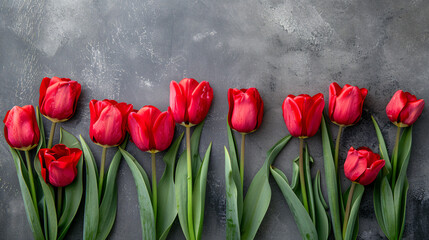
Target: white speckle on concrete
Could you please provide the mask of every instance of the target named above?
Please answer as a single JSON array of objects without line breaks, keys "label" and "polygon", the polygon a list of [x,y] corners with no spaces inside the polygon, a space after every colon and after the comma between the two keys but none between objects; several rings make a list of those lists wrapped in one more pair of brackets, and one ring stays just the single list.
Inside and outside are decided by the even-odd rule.
[{"label": "white speckle on concrete", "polygon": [[214,30],[213,30],[209,32],[208,31],[204,33],[199,33],[193,36],[193,40],[196,42],[199,42],[210,36],[213,36],[217,34],[218,33]]}]

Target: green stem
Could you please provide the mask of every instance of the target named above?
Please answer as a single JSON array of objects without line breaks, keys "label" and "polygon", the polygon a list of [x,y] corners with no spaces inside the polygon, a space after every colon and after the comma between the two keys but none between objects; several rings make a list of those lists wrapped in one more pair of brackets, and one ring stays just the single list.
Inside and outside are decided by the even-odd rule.
[{"label": "green stem", "polygon": [[354,191],[357,184],[358,183],[352,182],[352,184],[349,192],[348,197],[346,208],[343,225],[343,238],[344,238],[346,233],[347,227],[348,222],[351,208],[351,204],[353,197]]},{"label": "green stem", "polygon": [[401,131],[401,127],[397,127],[396,137],[394,151],[392,162],[393,166],[392,167],[392,189],[394,189],[396,181],[397,169],[398,152],[400,137]]},{"label": "green stem", "polygon": [[300,138],[300,146],[299,161],[299,165],[300,183],[303,201],[304,206],[307,212],[309,213],[308,202],[307,197],[305,180],[304,173],[304,161],[303,157],[304,143],[304,139],[302,138]]},{"label": "green stem", "polygon": [[102,153],[101,164],[100,170],[99,181],[98,197],[100,202],[101,202],[101,197],[103,186],[104,173],[105,163],[107,147],[103,147]]},{"label": "green stem", "polygon": [[53,139],[55,131],[56,123],[57,122],[52,122],[51,127],[50,134],[49,136],[47,148],[52,148]]},{"label": "green stem", "polygon": [[157,212],[157,186],[156,169],[156,162],[155,153],[153,152],[151,153],[152,161],[152,187],[153,197],[152,201],[153,205],[155,222],[156,222]]},{"label": "green stem", "polygon": [[337,173],[338,176],[338,166],[339,150],[341,137],[344,126],[340,125],[339,127],[338,134],[336,139],[335,154],[335,159],[334,157],[335,163],[335,169]]},{"label": "green stem", "polygon": [[39,216],[38,208],[37,204],[37,200],[35,188],[33,174],[32,168],[31,166],[29,152],[27,151],[25,151],[26,160],[28,171],[29,178],[30,184],[30,189],[32,197],[33,202],[37,216]]},{"label": "green stem", "polygon": [[246,133],[242,133],[241,148],[240,164],[240,168],[241,186],[241,190],[243,193],[244,185],[244,163],[245,145],[245,137]]},{"label": "green stem", "polygon": [[58,187],[57,190],[57,215],[60,216],[62,205],[62,197],[63,187]]},{"label": "green stem", "polygon": [[188,124],[186,127],[186,135],[187,155],[187,183],[188,203],[187,205],[188,209],[188,226],[190,238],[192,240],[196,239],[195,238],[194,228],[193,219],[193,215],[192,206],[193,208],[192,199],[192,192],[193,194],[192,187],[192,172],[191,153],[190,132],[190,128],[191,128]]}]

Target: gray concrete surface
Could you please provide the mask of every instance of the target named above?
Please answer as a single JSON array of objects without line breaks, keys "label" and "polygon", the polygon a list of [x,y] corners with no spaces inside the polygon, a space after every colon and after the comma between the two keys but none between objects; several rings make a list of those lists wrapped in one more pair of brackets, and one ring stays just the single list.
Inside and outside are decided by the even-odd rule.
[{"label": "gray concrete surface", "polygon": [[[266,151],[279,139],[288,133],[282,117],[281,103],[288,94],[315,93],[322,92],[328,100],[328,85],[333,81],[365,87],[370,91],[365,101],[363,118],[360,123],[345,130],[341,148],[341,167],[348,147],[365,145],[376,150],[377,141],[370,119],[371,113],[379,121],[390,151],[393,147],[395,127],[389,122],[384,109],[395,90],[403,89],[429,101],[429,2],[424,0],[400,1],[381,0],[377,1],[330,0],[326,1],[307,0],[185,1],[162,0],[158,1],[120,0],[91,1],[87,0],[53,0],[41,1],[5,0],[0,2],[0,116],[15,105],[38,104],[38,91],[42,78],[46,76],[66,77],[79,81],[83,89],[75,117],[60,125],[76,135],[81,134],[89,142],[89,100],[108,98],[131,103],[138,109],[149,103],[165,110],[169,103],[169,82],[187,77],[209,81],[214,90],[214,99],[202,136],[201,151],[205,150],[211,140],[214,144],[208,174],[203,239],[223,239],[225,234],[224,146],[226,142],[227,89],[231,87],[243,88],[254,87],[259,89],[265,104],[265,114],[261,129],[247,137],[245,187],[250,184],[251,179],[263,163]],[[415,125],[411,160],[408,171],[410,186],[408,197],[404,239],[426,239],[429,233],[429,183],[428,141],[427,134],[429,110],[426,106],[423,115]],[[2,131],[0,131],[0,239],[30,239],[31,235],[25,213],[14,166]],[[122,162],[118,173],[119,195],[118,216],[109,239],[139,239],[141,235],[135,186],[128,167]],[[271,204],[256,239],[299,239],[299,233],[281,192],[271,178],[273,192]],[[377,224],[373,209],[371,186],[366,189],[361,206],[359,239],[384,239],[383,234]],[[298,153],[298,142],[295,138],[279,156],[275,164],[291,176],[291,161]],[[315,159],[314,173],[323,166],[320,132],[308,141],[311,153]],[[83,214],[81,209],[66,239],[82,239]],[[130,144],[128,149],[150,173],[149,156]],[[184,239],[177,221],[171,230],[170,239]],[[98,160],[101,155],[101,149],[90,142],[90,147]],[[158,177],[163,172],[163,165],[159,160]],[[185,130],[181,127],[176,127],[177,134]],[[108,150],[108,158],[113,156],[113,150]],[[344,180],[344,186],[350,184]]]}]

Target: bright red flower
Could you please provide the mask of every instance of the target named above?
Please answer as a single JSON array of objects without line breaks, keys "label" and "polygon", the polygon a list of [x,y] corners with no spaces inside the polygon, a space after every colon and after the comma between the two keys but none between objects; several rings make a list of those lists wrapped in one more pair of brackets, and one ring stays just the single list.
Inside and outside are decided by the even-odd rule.
[{"label": "bright red flower", "polygon": [[76,108],[78,99],[80,95],[81,91],[81,85],[77,82],[71,80],[67,78],[62,78],[54,77],[51,79],[46,77],[42,81],[40,88],[39,106],[41,114],[49,119],[54,122],[61,122],[65,121],[69,119],[74,115]]},{"label": "bright red flower", "polygon": [[406,127],[413,124],[418,118],[421,114],[423,110],[424,106],[424,100],[422,99],[417,100],[416,96],[408,92],[403,92],[402,90],[398,90],[394,95],[386,107],[386,112],[389,119],[396,125],[402,127]]},{"label": "bright red flower", "polygon": [[372,152],[368,147],[362,147],[355,150],[352,146],[348,152],[348,155],[344,164],[344,168],[345,176],[350,180],[358,183],[362,185],[367,185],[373,182],[377,176],[379,172],[385,164],[384,160],[380,159],[380,155]]},{"label": "bright red flower", "polygon": [[90,127],[89,131],[91,139],[96,144],[107,147],[116,146],[122,143],[125,138],[126,134],[127,122],[127,118],[129,114],[133,109],[133,105],[122,102],[118,103],[115,101],[106,99],[102,101],[94,100],[94,99],[90,101]]},{"label": "bright red flower", "polygon": [[284,120],[289,131],[292,136],[297,137],[310,137],[314,135],[317,131],[320,125],[324,106],[325,105],[324,100],[323,94],[319,93],[312,97],[306,94],[302,94],[295,97],[294,95],[288,95],[284,101],[282,107]]},{"label": "bright red flower", "polygon": [[173,80],[170,84],[170,106],[176,123],[187,125],[196,125],[203,121],[207,114],[211,105],[213,97],[213,90],[210,85],[207,81],[203,81],[199,83],[194,79],[188,78],[184,78],[178,83]]},{"label": "bright red flower", "polygon": [[364,88],[359,89],[358,87],[346,84],[342,89],[335,81],[330,85],[329,92],[329,116],[332,121],[337,124],[340,125],[348,126],[356,124],[360,119],[362,114],[363,103],[366,96],[368,92],[368,90]]},{"label": "bright red flower", "polygon": [[82,154],[81,150],[77,148],[69,148],[62,144],[57,144],[50,149],[46,148],[40,149],[38,155],[41,165],[41,173],[43,178],[45,182],[57,187],[63,187],[71,184],[77,175],[77,169],[76,167]]},{"label": "bright red flower", "polygon": [[264,105],[261,96],[256,88],[242,89],[231,89],[231,87],[228,91],[228,99],[229,107],[228,118],[228,122],[231,128],[239,132],[243,133],[247,133],[252,132],[259,128],[262,122]]},{"label": "bright red flower", "polygon": [[173,115],[169,107],[168,111],[162,112],[157,108],[149,105],[142,108],[137,112],[131,112],[128,117],[128,125],[130,134],[133,141],[140,150],[145,151],[153,152],[153,153],[167,149],[170,145],[173,139],[175,126]]},{"label": "bright red flower", "polygon": [[40,138],[40,133],[36,119],[34,107],[31,105],[27,105],[22,107],[15,106],[7,112],[5,117],[3,121],[5,125],[4,130],[5,139],[9,145],[13,148],[20,150],[29,150],[37,146]]}]

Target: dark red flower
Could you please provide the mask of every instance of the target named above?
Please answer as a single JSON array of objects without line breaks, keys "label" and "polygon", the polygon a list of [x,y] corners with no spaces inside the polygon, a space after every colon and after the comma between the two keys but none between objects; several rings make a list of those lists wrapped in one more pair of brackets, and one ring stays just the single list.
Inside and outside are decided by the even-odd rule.
[{"label": "dark red flower", "polygon": [[228,121],[230,127],[235,130],[242,133],[247,133],[252,132],[259,128],[262,122],[264,105],[261,96],[256,88],[242,89],[231,89],[231,87],[228,91],[228,102],[229,104]]},{"label": "dark red flower", "polygon": [[421,114],[423,110],[424,106],[424,100],[422,99],[417,100],[416,96],[408,92],[403,92],[402,90],[398,90],[394,95],[386,107],[386,112],[389,119],[396,125],[402,127],[406,127],[413,124],[418,118]]},{"label": "dark red flower", "polygon": [[367,185],[373,182],[377,176],[379,172],[385,164],[384,160],[380,159],[380,155],[372,152],[368,147],[362,147],[355,150],[352,146],[348,152],[348,155],[344,164],[344,169],[345,175],[350,181],[357,182],[362,185]]}]

